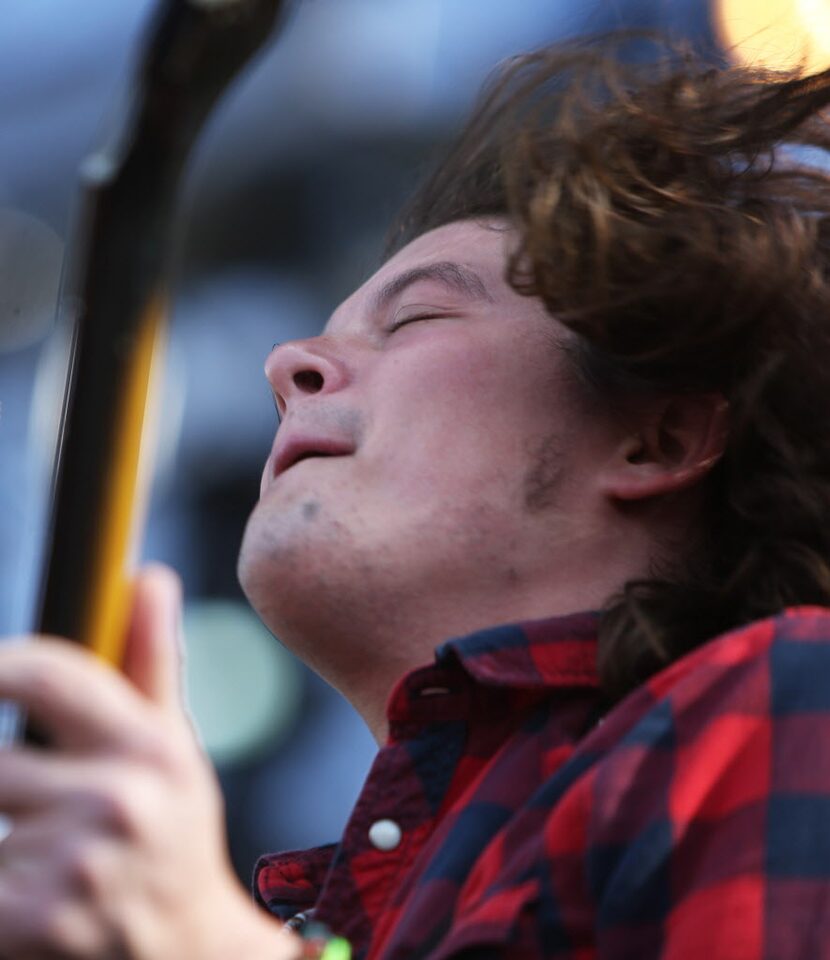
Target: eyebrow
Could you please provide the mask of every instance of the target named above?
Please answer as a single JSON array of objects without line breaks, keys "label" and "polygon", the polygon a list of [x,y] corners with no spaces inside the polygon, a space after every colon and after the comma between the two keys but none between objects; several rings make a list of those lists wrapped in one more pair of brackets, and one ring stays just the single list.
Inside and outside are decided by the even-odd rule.
[{"label": "eyebrow", "polygon": [[494,301],[480,277],[472,270],[460,264],[450,261],[440,261],[412,268],[397,275],[385,283],[374,297],[373,304],[374,312],[381,312],[394,299],[410,286],[421,281],[430,281],[437,282],[449,289],[475,300]]}]

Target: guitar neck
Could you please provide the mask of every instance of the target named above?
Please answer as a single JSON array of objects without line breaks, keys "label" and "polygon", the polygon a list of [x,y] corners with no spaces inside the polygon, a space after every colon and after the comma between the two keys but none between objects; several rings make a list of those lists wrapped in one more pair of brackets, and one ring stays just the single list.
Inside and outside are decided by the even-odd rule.
[{"label": "guitar neck", "polygon": [[53,482],[52,506],[37,631],[78,641],[114,663],[119,663],[129,608],[127,557],[135,536],[137,505],[142,500],[140,479],[147,404],[151,396],[165,314],[177,196],[182,173],[194,142],[218,98],[270,35],[284,4],[279,0],[165,0],[155,12],[136,67],[129,107],[121,128],[106,149],[90,156],[82,170],[82,193],[75,242],[70,254],[61,301],[72,327],[72,349]]}]

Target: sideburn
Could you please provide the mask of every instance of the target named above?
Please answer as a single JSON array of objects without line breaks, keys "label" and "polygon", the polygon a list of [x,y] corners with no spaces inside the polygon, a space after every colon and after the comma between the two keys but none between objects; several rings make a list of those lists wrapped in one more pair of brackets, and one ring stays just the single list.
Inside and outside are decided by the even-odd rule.
[{"label": "sideburn", "polygon": [[536,514],[551,508],[557,503],[560,484],[564,469],[563,456],[563,443],[560,435],[552,432],[529,449],[529,465],[523,479],[523,494],[525,507],[530,514]]}]

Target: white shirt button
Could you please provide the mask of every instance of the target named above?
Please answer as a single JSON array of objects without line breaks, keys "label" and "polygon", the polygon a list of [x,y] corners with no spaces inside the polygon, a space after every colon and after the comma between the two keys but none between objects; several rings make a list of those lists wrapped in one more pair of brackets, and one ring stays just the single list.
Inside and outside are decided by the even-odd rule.
[{"label": "white shirt button", "polygon": [[375,848],[381,851],[391,851],[398,847],[402,838],[402,831],[398,824],[389,819],[382,819],[374,823],[369,830],[369,840]]}]

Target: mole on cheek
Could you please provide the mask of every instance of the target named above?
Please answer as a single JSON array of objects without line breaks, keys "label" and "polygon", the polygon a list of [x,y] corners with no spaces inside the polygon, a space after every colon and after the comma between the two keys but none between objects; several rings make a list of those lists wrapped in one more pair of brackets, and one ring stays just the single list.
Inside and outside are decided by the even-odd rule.
[{"label": "mole on cheek", "polygon": [[308,501],[303,504],[302,510],[303,518],[309,521],[313,519],[319,511],[319,503],[316,501]]}]

